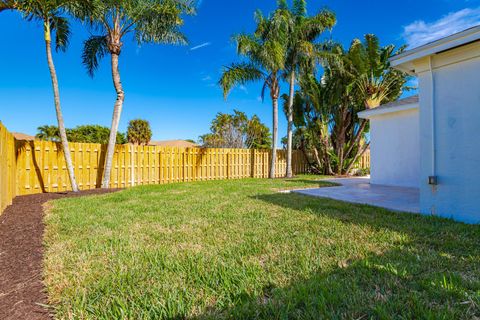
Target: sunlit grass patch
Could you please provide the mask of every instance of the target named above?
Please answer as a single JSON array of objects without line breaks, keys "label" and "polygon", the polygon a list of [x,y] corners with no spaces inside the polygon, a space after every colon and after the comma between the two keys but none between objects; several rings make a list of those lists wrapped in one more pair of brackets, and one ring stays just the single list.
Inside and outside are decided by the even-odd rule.
[{"label": "sunlit grass patch", "polygon": [[188,318],[272,319],[367,318],[431,318],[470,319],[480,315],[480,228],[445,220],[409,214],[393,213],[387,210],[294,194],[279,194],[278,190],[329,185],[314,176],[303,176],[296,179],[217,181],[138,187],[107,195],[55,201],[47,215],[45,278],[51,303],[55,308],[57,318],[96,319],[157,319]]}]

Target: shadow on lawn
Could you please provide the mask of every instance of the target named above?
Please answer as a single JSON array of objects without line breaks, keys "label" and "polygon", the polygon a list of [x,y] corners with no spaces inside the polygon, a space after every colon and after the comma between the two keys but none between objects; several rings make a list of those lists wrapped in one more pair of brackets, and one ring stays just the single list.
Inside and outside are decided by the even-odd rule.
[{"label": "shadow on lawn", "polygon": [[298,279],[286,287],[265,286],[261,295],[253,296],[242,294],[232,297],[235,306],[223,310],[215,308],[196,318],[201,319],[219,318],[240,319],[317,319],[325,318],[358,319],[378,318],[472,319],[480,316],[480,227],[453,222],[449,220],[404,213],[394,213],[387,210],[361,205],[348,204],[334,200],[314,198],[296,194],[268,194],[256,196],[255,198],[275,205],[310,213],[330,219],[337,219],[343,223],[372,228],[380,233],[385,230],[398,232],[407,236],[407,242],[395,244],[392,249],[380,253],[372,252],[362,259],[347,261],[339,261],[333,270],[326,272],[319,271],[308,279]]},{"label": "shadow on lawn", "polygon": [[300,183],[316,185],[321,186],[336,186],[341,185],[333,182],[327,181],[325,180],[327,179],[320,179],[316,180],[310,179],[299,179],[294,178],[290,179],[284,179],[283,181],[291,183]]}]

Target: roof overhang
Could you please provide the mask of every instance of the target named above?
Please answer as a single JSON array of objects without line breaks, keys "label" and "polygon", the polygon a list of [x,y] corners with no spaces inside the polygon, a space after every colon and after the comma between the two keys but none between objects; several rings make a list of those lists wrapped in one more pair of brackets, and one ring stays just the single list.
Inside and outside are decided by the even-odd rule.
[{"label": "roof overhang", "polygon": [[480,26],[477,26],[463,31],[441,39],[404,52],[395,56],[390,59],[391,66],[402,71],[412,74],[416,73],[414,61],[420,59],[472,43],[480,40]]},{"label": "roof overhang", "polygon": [[358,117],[364,119],[370,119],[378,116],[407,111],[413,110],[417,110],[419,107],[419,103],[418,102],[414,103],[396,106],[384,108],[381,107],[367,110],[358,113]]}]

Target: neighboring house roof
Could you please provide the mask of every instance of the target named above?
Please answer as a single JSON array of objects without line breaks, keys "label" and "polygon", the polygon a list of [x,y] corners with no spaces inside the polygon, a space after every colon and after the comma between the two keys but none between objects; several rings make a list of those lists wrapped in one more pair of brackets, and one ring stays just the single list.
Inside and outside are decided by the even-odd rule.
[{"label": "neighboring house roof", "polygon": [[414,109],[418,109],[419,105],[419,98],[418,94],[413,96],[409,97],[392,102],[378,107],[373,109],[370,109],[357,113],[360,118],[368,119],[374,116],[396,112],[404,111]]},{"label": "neighboring house roof", "polygon": [[415,68],[412,62],[419,59],[435,54],[446,51],[475,42],[480,40],[480,25],[479,25],[449,36],[426,44],[404,52],[395,56],[390,59],[391,66],[406,72],[415,73]]},{"label": "neighboring house roof", "polygon": [[36,137],[32,136],[22,133],[16,132],[12,132],[12,134],[16,140],[28,141],[32,141],[36,139],[34,138]]},{"label": "neighboring house roof", "polygon": [[183,148],[192,147],[198,147],[198,145],[189,141],[183,140],[166,140],[164,141],[150,141],[149,145],[151,146],[155,146],[174,147],[185,147]]}]

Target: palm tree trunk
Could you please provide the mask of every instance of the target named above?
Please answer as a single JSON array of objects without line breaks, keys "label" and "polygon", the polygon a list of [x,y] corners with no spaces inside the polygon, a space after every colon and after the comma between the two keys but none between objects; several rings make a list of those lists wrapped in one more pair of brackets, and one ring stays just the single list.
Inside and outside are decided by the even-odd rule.
[{"label": "palm tree trunk", "polygon": [[370,145],[370,143],[368,143],[364,145],[363,149],[356,154],[351,162],[346,169],[346,174],[349,174],[356,162],[366,151]]},{"label": "palm tree trunk", "polygon": [[79,191],[76,181],[74,171],[72,160],[66,133],[64,121],[61,109],[59,90],[58,84],[58,80],[52,55],[51,44],[51,40],[50,23],[47,19],[44,23],[44,37],[46,46],[46,50],[47,60],[51,77],[51,79],[54,97],[54,101],[60,137],[63,151],[70,180],[72,191],[77,192]]},{"label": "palm tree trunk", "polygon": [[290,87],[288,107],[287,114],[288,112],[288,118],[287,139],[287,143],[286,176],[287,178],[291,178],[293,174],[292,173],[292,153],[293,131],[293,107],[294,97],[295,75],[295,71],[292,71],[290,78]]},{"label": "palm tree trunk", "polygon": [[278,98],[274,97],[276,98],[272,98],[273,112],[273,121],[272,148],[272,154],[270,166],[269,178],[271,179],[275,178],[275,167],[277,151],[277,147],[276,147],[278,135]]},{"label": "palm tree trunk", "polygon": [[108,188],[110,183],[110,178],[112,165],[116,142],[117,133],[124,100],[125,96],[121,82],[118,64],[119,58],[119,53],[111,52],[111,63],[113,83],[117,94],[117,98],[114,105],[114,109],[108,145],[103,182],[102,183],[102,188]]},{"label": "palm tree trunk", "polygon": [[366,126],[367,122],[367,120],[363,119],[354,138],[349,147],[345,155],[345,158],[348,158],[350,155],[354,147],[358,145],[360,142],[361,138]]}]

